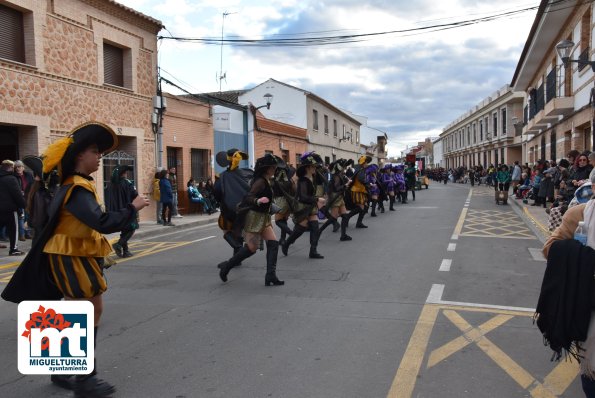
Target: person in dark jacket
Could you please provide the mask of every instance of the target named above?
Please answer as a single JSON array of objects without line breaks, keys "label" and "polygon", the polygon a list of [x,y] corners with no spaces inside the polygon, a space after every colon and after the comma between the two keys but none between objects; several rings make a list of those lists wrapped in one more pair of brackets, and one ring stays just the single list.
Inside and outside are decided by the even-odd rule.
[{"label": "person in dark jacket", "polygon": [[9,239],[9,255],[14,256],[24,255],[25,253],[19,250],[17,245],[18,239],[18,210],[26,208],[26,203],[17,178],[14,174],[14,162],[5,159],[0,166],[0,225],[5,225],[6,227]]},{"label": "person in dark jacket", "polygon": [[174,198],[171,183],[168,177],[169,173],[167,170],[162,170],[160,173],[160,179],[159,183],[160,193],[160,201],[162,205],[162,220],[164,226],[172,226],[175,225],[171,223],[171,219],[173,214],[173,206]]},{"label": "person in dark jacket", "polygon": [[[34,180],[33,175],[29,171],[25,170],[25,164],[20,160],[16,160],[14,163],[14,173],[17,178],[20,187],[24,198],[26,199],[33,184]],[[32,238],[29,228],[24,226],[27,221],[28,223],[28,214],[24,208],[19,210],[19,218],[18,222],[19,240],[24,241]]]},{"label": "person in dark jacket", "polygon": [[[105,203],[107,211],[116,211],[127,206],[139,195],[132,182],[127,177],[127,172],[133,170],[131,166],[125,165],[119,165],[114,168],[111,179],[107,186],[105,193]],[[134,255],[129,250],[128,243],[135,231],[139,226],[138,222],[136,221],[122,229],[118,242],[112,245],[117,256],[126,258]]]}]

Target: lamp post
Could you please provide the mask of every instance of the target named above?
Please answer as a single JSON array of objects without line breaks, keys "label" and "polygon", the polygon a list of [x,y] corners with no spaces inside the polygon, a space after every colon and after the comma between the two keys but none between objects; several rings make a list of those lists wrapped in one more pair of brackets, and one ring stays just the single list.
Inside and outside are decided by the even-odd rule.
[{"label": "lamp post", "polygon": [[271,104],[273,99],[273,95],[267,92],[263,97],[267,104],[255,107],[251,104],[247,107],[250,109],[250,112],[246,112],[247,118],[252,117],[253,119],[251,123],[249,119],[247,120],[248,124],[247,126],[253,126],[248,128],[248,151],[250,163],[250,167],[254,167],[255,156],[254,149],[254,135],[255,131],[258,127],[256,119],[256,110],[264,108],[270,109]]},{"label": "lamp post", "polygon": [[581,65],[586,65],[591,66],[592,71],[595,72],[595,61],[586,60],[582,59],[578,59],[574,60],[570,58],[575,48],[575,43],[570,40],[563,40],[556,45],[556,50],[565,67],[567,67],[571,62],[575,62]]}]

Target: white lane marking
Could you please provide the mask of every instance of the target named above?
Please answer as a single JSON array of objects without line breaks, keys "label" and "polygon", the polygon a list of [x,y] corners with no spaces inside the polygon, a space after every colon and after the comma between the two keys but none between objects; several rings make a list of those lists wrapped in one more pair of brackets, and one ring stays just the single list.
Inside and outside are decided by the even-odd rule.
[{"label": "white lane marking", "polygon": [[530,253],[534,261],[546,262],[546,260],[543,256],[541,249],[537,248],[528,248],[528,250]]},{"label": "white lane marking", "polygon": [[453,234],[451,238],[451,240],[458,240],[458,235],[454,234]]},{"label": "white lane marking", "polygon": [[454,243],[449,243],[447,250],[448,251],[452,252],[456,250],[456,245],[458,244]]},{"label": "white lane marking", "polygon": [[207,237],[191,241],[190,242],[190,243],[194,243],[210,239],[215,238],[217,237],[215,236],[209,236]]},{"label": "white lane marking", "polygon": [[442,297],[445,286],[446,285],[440,284],[433,284],[427,298],[426,303],[435,303],[440,302]]},{"label": "white lane marking", "polygon": [[450,271],[450,268],[452,263],[452,259],[443,259],[439,269],[439,271],[446,272]]},{"label": "white lane marking", "polygon": [[536,312],[534,308],[506,306],[484,304],[472,303],[449,301],[445,301],[441,299],[444,291],[445,285],[441,284],[433,284],[429,294],[426,301],[427,304],[435,304],[444,305],[465,307],[480,308],[502,310],[517,311],[533,313]]}]

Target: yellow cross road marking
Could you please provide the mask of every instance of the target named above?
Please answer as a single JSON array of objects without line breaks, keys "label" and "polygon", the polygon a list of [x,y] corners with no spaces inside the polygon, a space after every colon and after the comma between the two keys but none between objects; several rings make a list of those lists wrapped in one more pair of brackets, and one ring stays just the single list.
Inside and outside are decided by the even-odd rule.
[{"label": "yellow cross road marking", "polygon": [[458,235],[463,236],[505,238],[526,239],[537,239],[524,222],[512,211],[488,210],[470,210],[465,221],[462,232]]},{"label": "yellow cross road marking", "polygon": [[[482,336],[502,325],[514,317],[513,316],[507,315],[499,315],[479,326],[478,328],[466,331],[463,336],[457,338],[432,352],[429,358],[427,368],[430,368],[434,366],[438,363],[446,359],[451,355],[469,345],[473,343],[478,336]],[[447,310],[443,312],[452,322],[453,320],[447,314]],[[455,312],[449,310],[448,313]]]},{"label": "yellow cross road marking", "polygon": [[0,264],[0,269],[6,269],[16,267],[21,263],[19,262],[11,262],[13,263],[9,263],[1,265]]},{"label": "yellow cross road marking", "polygon": [[[516,316],[529,317],[533,315],[531,311],[521,311],[501,310],[492,308],[468,307],[461,305],[427,304],[423,308],[388,395],[389,398],[404,398],[411,397],[415,386],[437,317],[441,311],[447,319],[464,334],[434,350],[429,353],[426,369],[437,367],[446,359],[469,345],[474,344],[481,350],[519,385],[527,391],[532,398],[552,398],[562,395],[578,375],[578,365],[576,361],[562,361],[540,382],[514,360],[499,347],[486,337],[488,333],[503,325]],[[460,312],[482,312],[496,315],[478,327],[474,327],[461,316]]]},{"label": "yellow cross road marking", "polygon": [[425,305],[420,315],[413,333],[414,338],[412,337],[408,344],[407,348],[387,396],[387,398],[396,398],[411,397],[415,384],[416,379],[419,372],[430,336],[438,315],[440,307],[435,305]]}]

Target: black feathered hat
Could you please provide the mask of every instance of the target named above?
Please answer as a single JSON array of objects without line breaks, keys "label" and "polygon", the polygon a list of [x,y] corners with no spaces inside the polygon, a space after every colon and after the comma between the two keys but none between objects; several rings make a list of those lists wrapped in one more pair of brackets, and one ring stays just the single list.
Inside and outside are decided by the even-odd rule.
[{"label": "black feathered hat", "polygon": [[40,157],[31,155],[32,156],[27,156],[22,159],[22,161],[27,167],[31,169],[34,175],[35,176],[40,178],[43,179],[43,162],[41,158]]},{"label": "black feathered hat", "polygon": [[266,154],[266,155],[256,160],[254,171],[255,174],[259,174],[265,171],[269,167],[286,167],[286,163],[279,157],[272,154]]}]

